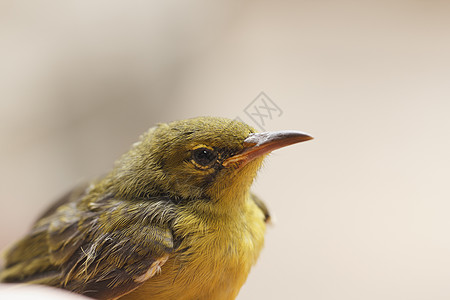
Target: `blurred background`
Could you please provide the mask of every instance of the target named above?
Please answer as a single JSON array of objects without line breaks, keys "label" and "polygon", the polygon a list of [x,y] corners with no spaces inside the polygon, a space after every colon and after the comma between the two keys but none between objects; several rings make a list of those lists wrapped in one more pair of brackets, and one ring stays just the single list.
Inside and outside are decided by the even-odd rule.
[{"label": "blurred background", "polygon": [[261,130],[297,129],[312,134],[316,140],[277,151],[268,159],[253,188],[268,204],[278,221],[268,231],[265,249],[237,299],[366,299],[450,299],[450,195],[448,178],[450,173],[450,2],[434,0],[346,1],[204,1],[22,1],[0,0],[0,227],[0,248],[4,248],[25,233],[42,210],[63,193],[78,183],[107,172],[115,161],[143,132],[156,123],[204,115],[238,118]]}]

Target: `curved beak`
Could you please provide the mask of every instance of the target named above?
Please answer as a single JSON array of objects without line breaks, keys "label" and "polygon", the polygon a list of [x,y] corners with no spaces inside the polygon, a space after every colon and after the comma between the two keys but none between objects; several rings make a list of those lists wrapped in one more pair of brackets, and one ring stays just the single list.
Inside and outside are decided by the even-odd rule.
[{"label": "curved beak", "polygon": [[290,131],[263,132],[261,133],[252,133],[243,141],[244,149],[239,153],[225,160],[222,165],[226,167],[233,165],[240,167],[242,167],[256,158],[267,154],[275,150],[283,147],[313,139],[314,138],[304,132],[288,130]]}]

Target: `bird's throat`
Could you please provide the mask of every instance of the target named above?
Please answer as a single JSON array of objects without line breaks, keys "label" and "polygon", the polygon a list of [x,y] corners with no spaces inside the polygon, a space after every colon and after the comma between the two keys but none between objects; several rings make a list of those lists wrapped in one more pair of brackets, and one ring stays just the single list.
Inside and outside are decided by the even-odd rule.
[{"label": "bird's throat", "polygon": [[242,168],[232,170],[222,178],[217,178],[211,187],[208,191],[208,196],[215,202],[217,206],[223,206],[223,210],[238,209],[244,204],[250,193],[250,188],[262,163],[263,158],[251,162]]}]

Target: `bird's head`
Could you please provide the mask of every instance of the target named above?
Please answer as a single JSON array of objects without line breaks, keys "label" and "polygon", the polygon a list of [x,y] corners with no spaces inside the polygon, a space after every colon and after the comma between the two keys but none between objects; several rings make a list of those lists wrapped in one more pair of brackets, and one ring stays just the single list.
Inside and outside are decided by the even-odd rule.
[{"label": "bird's head", "polygon": [[248,193],[251,184],[266,155],[276,149],[313,138],[308,135],[297,131],[283,131],[258,133],[251,127],[239,121],[222,118],[208,117],[200,117],[159,125],[151,129],[141,137],[140,141],[133,146],[131,150],[122,157],[112,174],[117,193],[129,198],[164,194],[178,199],[207,199],[215,202],[221,199],[240,199],[243,194]]}]

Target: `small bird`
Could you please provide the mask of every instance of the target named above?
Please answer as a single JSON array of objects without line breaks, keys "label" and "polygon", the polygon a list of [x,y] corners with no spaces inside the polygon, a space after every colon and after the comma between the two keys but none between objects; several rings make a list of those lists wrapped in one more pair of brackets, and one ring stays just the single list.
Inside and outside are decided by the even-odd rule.
[{"label": "small bird", "polygon": [[239,121],[212,117],[199,117],[156,126],[141,136],[140,140],[117,161],[112,171],[102,178],[72,190],[40,216],[29,233],[6,252],[4,268],[0,273],[0,282],[40,284],[57,287],[97,299],[235,299],[262,247],[266,224],[270,216],[265,204],[250,192],[250,187],[265,156],[275,149],[312,139],[310,135],[297,131],[257,132],[251,127]]}]

